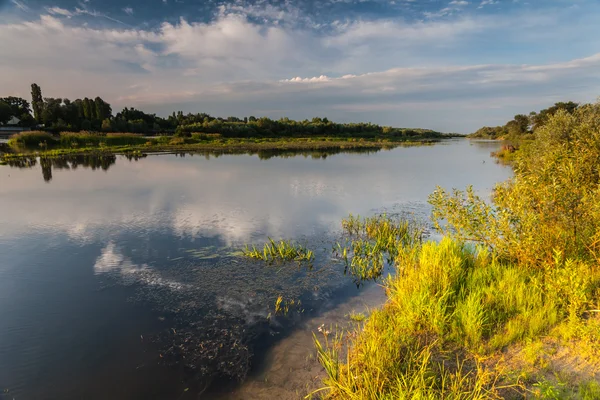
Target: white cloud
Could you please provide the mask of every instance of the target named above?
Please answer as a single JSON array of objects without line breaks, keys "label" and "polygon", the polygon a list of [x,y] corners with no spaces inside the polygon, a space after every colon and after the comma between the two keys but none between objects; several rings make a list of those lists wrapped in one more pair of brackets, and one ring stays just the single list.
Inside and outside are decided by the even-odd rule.
[{"label": "white cloud", "polygon": [[18,9],[25,12],[29,12],[30,10],[30,9],[25,2],[17,0],[10,0]]},{"label": "white cloud", "polygon": [[487,5],[491,5],[498,4],[498,0],[482,0],[482,1],[478,7],[478,8],[482,8]]},{"label": "white cloud", "polygon": [[50,14],[63,16],[68,17],[72,17],[73,15],[74,14],[70,11],[59,7],[54,6],[56,7],[47,7],[46,9]]},{"label": "white cloud", "polygon": [[133,8],[129,7],[125,7],[124,9],[123,7],[123,10],[126,14],[131,15],[135,14],[134,13],[134,12]]},{"label": "white cloud", "polygon": [[[61,18],[77,15],[107,16],[85,8],[77,8],[73,11],[52,7],[39,20],[0,24],[0,53],[4,55],[0,70],[3,81],[3,94],[28,97],[28,86],[32,81],[41,84],[45,96],[73,98],[98,95],[112,103],[115,110],[127,105],[163,112],[174,108],[215,113],[221,115],[249,115],[267,111],[274,116],[283,114],[297,119],[325,113],[332,119],[356,120],[366,118],[360,111],[371,112],[374,105],[388,104],[384,109],[403,109],[429,101],[441,107],[470,102],[492,101],[495,96],[508,105],[518,99],[538,100],[551,90],[573,100],[594,99],[597,93],[591,94],[598,78],[598,56],[570,61],[533,63],[529,65],[473,62],[458,55],[474,52],[469,46],[474,35],[478,38],[514,34],[512,28],[516,23],[523,28],[518,33],[518,41],[568,39],[569,35],[557,25],[555,17],[546,15],[524,16],[519,20],[468,16],[445,21],[409,22],[393,20],[338,22],[328,34],[319,35],[309,30],[278,25],[254,24],[239,12],[224,12],[211,23],[191,23],[183,19],[176,23],[165,23],[156,29],[108,28],[92,28],[74,24],[76,19]],[[450,130],[468,130],[474,127],[465,119],[428,120],[411,120],[410,125]],[[415,115],[394,113],[373,121],[402,126]]]}]

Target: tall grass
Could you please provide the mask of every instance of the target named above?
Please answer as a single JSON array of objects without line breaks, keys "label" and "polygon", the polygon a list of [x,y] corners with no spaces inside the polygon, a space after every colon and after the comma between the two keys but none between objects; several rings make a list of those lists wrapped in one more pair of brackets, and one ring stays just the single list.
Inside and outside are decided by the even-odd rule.
[{"label": "tall grass", "polygon": [[149,141],[141,135],[129,133],[106,133],[88,132],[84,131],[82,132],[64,132],[60,134],[60,144],[64,147],[79,147],[110,146],[142,145]]},{"label": "tall grass", "polygon": [[57,143],[55,137],[50,134],[46,132],[40,131],[26,131],[11,136],[8,143],[10,146],[32,148],[38,148],[47,146],[51,147]]},{"label": "tall grass", "polygon": [[327,397],[348,399],[429,398],[499,398],[498,372],[481,364],[479,360],[521,340],[538,336],[571,315],[580,315],[592,305],[594,291],[600,284],[600,271],[584,263],[577,263],[559,258],[546,268],[558,272],[548,275],[542,270],[530,270],[498,260],[486,248],[476,248],[445,237],[440,243],[430,242],[399,247],[396,262],[398,274],[384,281],[389,300],[382,309],[374,311],[367,320],[363,329],[354,335],[345,363],[331,359],[335,354],[323,350],[320,342],[317,347],[323,365],[338,365],[336,371],[328,371],[328,377],[324,382],[328,388]]},{"label": "tall grass", "polygon": [[58,147],[67,148],[90,147],[140,145],[145,144],[148,140],[141,135],[129,133],[117,133],[81,132],[62,132],[59,136],[54,136],[46,132],[40,131],[33,131],[29,132],[23,132],[12,136],[9,141],[9,145],[17,147],[24,147],[28,149],[44,150]]}]

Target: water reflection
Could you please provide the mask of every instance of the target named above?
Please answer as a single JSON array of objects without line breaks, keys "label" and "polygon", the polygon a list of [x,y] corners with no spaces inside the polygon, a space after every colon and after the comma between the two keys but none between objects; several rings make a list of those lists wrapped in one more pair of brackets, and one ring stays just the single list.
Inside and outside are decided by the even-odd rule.
[{"label": "water reflection", "polygon": [[[51,182],[54,170],[74,170],[80,167],[106,171],[116,163],[117,156],[112,154],[89,154],[85,155],[71,155],[40,157],[34,155],[26,157],[10,158],[6,161],[7,165],[14,168],[35,168],[39,163],[44,181]],[[383,149],[379,147],[347,149],[332,147],[331,149],[311,150],[272,150],[250,151],[223,150],[219,151],[212,150],[208,151],[182,152],[171,153],[179,158],[201,156],[207,160],[227,155],[238,154],[257,155],[260,160],[268,160],[275,157],[284,158],[302,157],[316,159],[325,159],[331,155],[340,154],[375,154]],[[148,154],[136,152],[122,154],[124,158],[130,161],[137,161],[146,158]],[[426,143],[425,145],[431,145],[431,143]],[[385,151],[391,148],[384,148]]]},{"label": "water reflection", "polygon": [[[88,168],[92,170],[100,169],[107,172],[111,165],[115,165],[117,157],[111,154],[92,154],[90,155],[68,155],[57,157],[43,157],[31,156],[27,157],[11,158],[6,161],[7,165],[14,168],[33,168],[39,163],[44,181],[49,182],[52,180],[53,170],[74,170],[79,167]],[[136,159],[140,159],[129,156],[129,160]]]}]

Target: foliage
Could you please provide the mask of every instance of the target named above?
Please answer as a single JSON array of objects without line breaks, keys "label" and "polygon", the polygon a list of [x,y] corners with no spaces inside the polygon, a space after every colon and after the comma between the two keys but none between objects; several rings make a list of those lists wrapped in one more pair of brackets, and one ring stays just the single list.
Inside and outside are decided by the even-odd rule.
[{"label": "foliage", "polygon": [[475,195],[471,187],[465,192],[455,191],[450,194],[438,187],[429,199],[434,206],[434,220],[438,229],[461,240],[470,240],[483,243],[495,249],[498,254],[528,265],[538,265],[553,258],[555,249],[559,249],[566,258],[584,255],[590,251],[597,252],[598,232],[600,217],[598,206],[600,199],[598,166],[600,162],[600,104],[581,106],[573,115],[561,110],[550,118],[547,123],[536,131],[536,140],[523,146],[516,154],[514,164],[515,178],[495,188],[493,205]]},{"label": "foliage", "polygon": [[91,147],[114,146],[140,145],[145,144],[148,140],[139,135],[128,133],[107,133],[109,134],[82,131],[77,133],[71,132],[64,132],[57,136],[54,136],[47,132],[41,131],[30,131],[12,135],[8,144],[15,147],[36,148],[43,150],[51,149],[57,147],[68,148]]},{"label": "foliage", "polygon": [[51,146],[56,143],[56,139],[50,134],[46,132],[40,131],[28,131],[13,135],[9,140],[9,145],[13,146],[36,147],[40,148],[40,144],[46,144],[46,147]]},{"label": "foliage", "polygon": [[[2,114],[4,113],[0,110],[0,123],[7,122],[12,116],[17,117],[20,121],[19,125],[31,127],[33,124],[33,118],[30,113],[30,106],[28,101],[24,99],[18,97],[8,96],[10,97],[0,98],[0,103],[3,103],[9,106],[10,110],[9,113],[9,117],[3,121]],[[5,114],[8,110],[4,109]],[[3,108],[0,104],[0,109]]]},{"label": "foliage", "polygon": [[559,112],[565,112],[573,115],[579,106],[577,103],[571,101],[567,102],[559,102],[549,108],[541,110],[540,113],[532,112],[528,115],[518,114],[511,120],[502,126],[492,127],[483,127],[468,136],[472,138],[521,140],[530,138],[537,129],[543,127],[549,120],[553,116]]},{"label": "foliage", "polygon": [[[183,137],[189,137],[196,134],[216,134],[226,137],[244,138],[275,137],[349,137],[369,139],[378,138],[389,140],[405,140],[417,137],[424,138],[439,138],[445,135],[431,130],[384,127],[370,123],[341,124],[332,122],[325,118],[316,117],[311,120],[296,121],[285,118],[275,120],[265,117],[257,118],[253,116],[241,118],[234,117],[220,118],[205,113],[185,114],[180,111],[164,118],[135,109],[126,107],[113,117],[111,105],[99,97],[72,100],[61,98],[43,98],[40,86],[34,83],[32,87],[32,107],[36,121],[40,124],[44,124],[44,129],[57,133],[61,131],[70,131],[91,130],[107,132],[124,132],[150,134],[176,134]],[[30,114],[28,103],[26,107],[21,107],[19,112],[14,114],[24,121],[22,126],[32,126],[34,121]]]},{"label": "foliage", "polygon": [[244,256],[251,258],[258,259],[271,263],[277,261],[305,261],[310,262],[314,260],[314,253],[310,250],[299,244],[295,244],[289,241],[282,240],[276,243],[273,239],[269,238],[269,242],[265,243],[262,252],[258,250],[254,245],[251,249],[247,244],[243,252]]},{"label": "foliage", "polygon": [[[515,154],[515,177],[495,189],[492,203],[485,201],[470,187],[464,192],[438,189],[430,196],[435,227],[446,236],[439,242],[398,244],[380,248],[381,253],[389,256],[387,249],[392,248],[396,274],[385,279],[388,302],[369,316],[363,329],[351,335],[347,358],[344,363],[337,348],[331,349],[315,339],[319,358],[326,371],[326,397],[347,399],[500,398],[510,389],[516,394],[534,393],[543,398],[594,398],[598,391],[597,385],[545,380],[543,376],[530,383],[520,381],[516,373],[502,369],[490,359],[502,359],[500,352],[523,341],[539,339],[542,335],[558,331],[565,341],[578,339],[577,350],[581,356],[597,355],[598,325],[590,316],[600,305],[600,269],[598,259],[599,226],[600,104],[582,106],[572,111],[558,110],[535,130],[536,139]],[[343,225],[350,233],[365,232],[364,225],[351,217]]]},{"label": "foliage", "polygon": [[40,121],[42,117],[42,112],[44,107],[43,102],[42,94],[40,86],[34,83],[31,86],[32,103],[31,103],[34,114],[35,120]]},{"label": "foliage", "polygon": [[4,124],[8,122],[12,117],[13,113],[12,109],[9,104],[1,100],[0,101],[0,124]]}]

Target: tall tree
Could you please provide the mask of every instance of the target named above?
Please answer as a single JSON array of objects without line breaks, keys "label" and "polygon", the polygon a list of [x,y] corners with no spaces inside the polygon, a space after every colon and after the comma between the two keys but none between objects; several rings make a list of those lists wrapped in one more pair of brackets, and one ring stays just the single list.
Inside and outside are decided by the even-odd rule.
[{"label": "tall tree", "polygon": [[112,117],[112,110],[111,106],[99,97],[96,97],[94,101],[96,115],[96,119],[103,121],[108,118]]},{"label": "tall tree", "polygon": [[83,99],[83,108],[84,118],[90,121],[93,119],[92,114],[92,101],[88,98],[87,97]]},{"label": "tall tree", "polygon": [[0,124],[2,124],[6,123],[11,119],[12,115],[13,115],[11,106],[5,102],[4,101],[0,101]]},{"label": "tall tree", "polygon": [[42,115],[41,114],[42,122],[48,127],[49,127],[58,122],[62,117],[62,111],[61,107],[62,103],[62,99],[49,98],[45,98],[45,99]]},{"label": "tall tree", "polygon": [[35,83],[31,84],[32,106],[35,118],[37,121],[41,121],[44,103],[40,86]]}]

